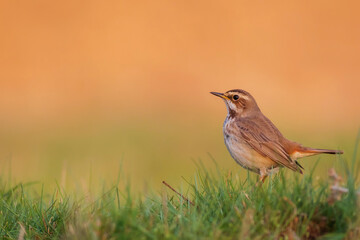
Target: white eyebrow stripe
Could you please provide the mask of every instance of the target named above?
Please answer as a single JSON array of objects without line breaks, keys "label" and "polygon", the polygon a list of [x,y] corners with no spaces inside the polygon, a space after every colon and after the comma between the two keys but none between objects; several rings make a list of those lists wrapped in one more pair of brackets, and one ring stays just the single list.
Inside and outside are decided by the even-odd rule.
[{"label": "white eyebrow stripe", "polygon": [[248,96],[244,95],[241,95],[242,98],[246,100],[249,100]]},{"label": "white eyebrow stripe", "polygon": [[239,95],[239,97],[245,99],[245,100],[249,100],[249,97],[246,95],[242,93],[236,92],[231,92],[229,93],[233,96],[234,95]]}]

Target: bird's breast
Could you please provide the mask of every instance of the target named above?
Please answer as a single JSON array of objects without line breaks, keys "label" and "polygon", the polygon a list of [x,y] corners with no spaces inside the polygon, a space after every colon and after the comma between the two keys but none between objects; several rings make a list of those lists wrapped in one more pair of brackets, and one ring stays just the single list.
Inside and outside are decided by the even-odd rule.
[{"label": "bird's breast", "polygon": [[251,147],[241,135],[239,130],[236,125],[235,119],[226,118],[223,127],[223,131],[225,144],[230,154],[235,161],[240,165],[245,168],[253,171],[259,173],[260,168],[269,168],[276,165],[272,160],[268,158],[261,155]]}]

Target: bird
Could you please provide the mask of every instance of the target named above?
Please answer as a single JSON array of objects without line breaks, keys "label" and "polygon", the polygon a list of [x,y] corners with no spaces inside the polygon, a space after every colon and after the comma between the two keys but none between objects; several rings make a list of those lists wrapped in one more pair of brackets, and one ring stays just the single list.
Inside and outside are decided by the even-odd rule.
[{"label": "bird", "polygon": [[267,176],[272,174],[278,172],[280,168],[285,167],[302,174],[304,169],[297,160],[300,158],[324,153],[327,154],[343,154],[343,151],[305,147],[298,143],[285,138],[275,125],[263,114],[253,96],[245,90],[237,89],[233,89],[224,93],[214,92],[210,93],[224,100],[227,110],[227,114],[223,126],[223,132],[225,144],[232,158],[242,167],[260,175],[260,181],[263,183]]}]

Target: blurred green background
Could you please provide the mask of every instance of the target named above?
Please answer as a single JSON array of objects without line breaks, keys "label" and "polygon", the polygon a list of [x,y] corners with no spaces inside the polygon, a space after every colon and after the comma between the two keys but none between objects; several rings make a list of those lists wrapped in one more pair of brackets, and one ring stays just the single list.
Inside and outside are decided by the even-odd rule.
[{"label": "blurred green background", "polygon": [[[181,177],[190,178],[196,170],[196,162],[201,159],[206,166],[213,167],[213,157],[224,171],[238,171],[245,176],[246,172],[232,160],[223,143],[222,124],[226,114],[224,103],[208,92],[241,88],[253,94],[263,112],[278,126],[285,136],[306,146],[345,150],[344,158],[350,160],[359,126],[360,54],[360,21],[355,3],[319,1],[315,2],[245,2],[240,1],[220,2],[198,1],[135,1],[73,1],[51,2],[42,0],[27,2],[1,1],[0,6],[0,53],[0,170],[5,179],[20,181],[41,181],[48,190],[57,184],[70,190],[96,188],[105,182],[115,183],[120,167],[138,191],[150,186],[157,189],[163,179],[175,185],[181,183]],[[325,177],[328,169],[339,162],[336,157],[323,155],[316,174]],[[318,157],[300,160],[308,172]]]}]

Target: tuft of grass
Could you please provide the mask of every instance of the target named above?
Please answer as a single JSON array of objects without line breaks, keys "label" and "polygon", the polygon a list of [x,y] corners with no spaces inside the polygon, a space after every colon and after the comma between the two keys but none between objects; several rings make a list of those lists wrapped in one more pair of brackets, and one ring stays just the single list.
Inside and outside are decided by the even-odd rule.
[{"label": "tuft of grass", "polygon": [[7,188],[5,184],[1,181],[0,194],[0,239],[23,239],[24,236],[28,239],[49,239],[58,238],[64,234],[66,223],[69,219],[72,210],[69,206],[69,199],[59,195],[57,190],[46,202],[42,191],[40,195],[32,193],[32,194],[27,190],[33,183],[15,185],[15,187]]},{"label": "tuft of grass", "polygon": [[[0,189],[0,238],[5,239],[170,239],[356,239],[360,238],[359,195],[359,169],[355,154],[350,166],[343,165],[346,174],[341,181],[334,182],[319,179],[310,172],[302,176],[297,174],[286,176],[283,171],[267,180],[262,186],[256,186],[257,181],[250,173],[244,181],[240,180],[238,173],[225,172],[218,169],[212,173],[200,164],[197,172],[191,180],[186,181],[186,187],[175,188],[178,193],[165,186],[161,193],[150,192],[145,195],[132,194],[130,183],[122,191],[116,185],[94,200],[74,200],[58,189],[50,196],[30,192],[31,186],[21,184],[8,188],[2,183]],[[336,192],[331,188],[338,183],[344,192]]]},{"label": "tuft of grass", "polygon": [[95,236],[100,239],[104,237],[111,237],[122,239],[229,239],[237,238],[244,239],[316,239],[320,237],[327,239],[343,239],[354,234],[358,234],[359,228],[355,223],[359,221],[357,199],[355,192],[354,185],[348,185],[349,193],[343,196],[332,205],[328,200],[330,194],[328,182],[322,181],[316,183],[312,175],[307,175],[302,178],[298,177],[290,180],[285,178],[283,172],[276,176],[262,187],[255,187],[255,182],[250,179],[244,182],[237,181],[235,176],[223,174],[212,174],[202,169],[190,184],[189,194],[195,205],[171,193],[163,193],[162,197],[158,196],[148,197],[144,200],[134,198],[130,195],[125,196],[120,207],[116,204],[117,198],[114,192],[101,199],[101,205],[106,207],[97,206],[95,215],[96,221],[92,221],[95,228],[83,229],[86,237]]}]

